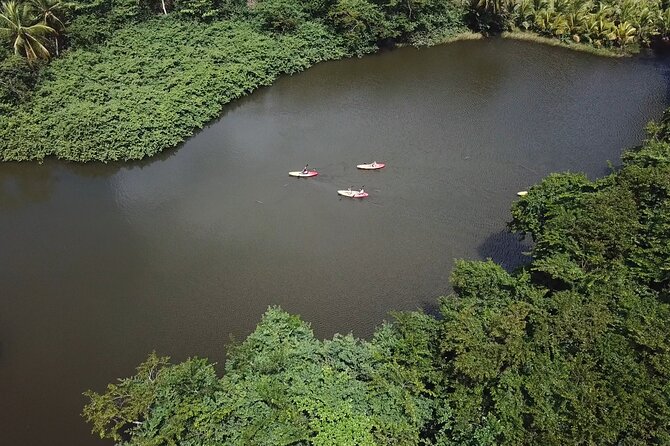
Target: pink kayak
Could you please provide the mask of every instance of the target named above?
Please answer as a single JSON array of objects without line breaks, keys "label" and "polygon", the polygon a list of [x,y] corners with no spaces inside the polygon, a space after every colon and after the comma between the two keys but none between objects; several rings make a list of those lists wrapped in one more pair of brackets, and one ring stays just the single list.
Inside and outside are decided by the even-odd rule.
[{"label": "pink kayak", "polygon": [[357,165],[358,170],[359,169],[366,170],[375,170],[380,169],[385,167],[385,163],[380,163],[372,162],[374,163],[365,164],[361,164]]},{"label": "pink kayak", "polygon": [[338,194],[346,197],[353,198],[363,198],[368,197],[369,194],[367,192],[363,192],[348,190],[338,190]]},{"label": "pink kayak", "polygon": [[295,177],[299,177],[306,178],[313,177],[319,174],[318,173],[318,172],[314,170],[307,171],[309,172],[304,173],[301,171],[297,171],[289,172],[289,175]]}]

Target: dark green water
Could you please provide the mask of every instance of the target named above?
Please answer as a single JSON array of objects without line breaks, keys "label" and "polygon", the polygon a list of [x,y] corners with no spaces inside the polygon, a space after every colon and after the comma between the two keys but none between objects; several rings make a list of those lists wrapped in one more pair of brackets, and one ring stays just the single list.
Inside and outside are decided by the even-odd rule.
[{"label": "dark green water", "polygon": [[[448,292],[448,279],[454,258],[493,258],[509,267],[521,263],[524,246],[503,231],[516,193],[553,171],[586,171],[591,177],[606,173],[606,160],[617,162],[621,148],[639,143],[645,122],[659,115],[668,102],[668,67],[661,59],[612,60],[526,43],[493,40],[459,43],[433,49],[403,49],[362,59],[321,64],[298,76],[284,78],[227,108],[223,117],[180,147],[148,162],[124,165],[75,165],[57,162],[0,166],[0,430],[2,444],[65,446],[97,444],[78,415],[85,400],[80,394],[89,387],[99,390],[117,377],[129,375],[152,349],[180,360],[195,354],[221,362],[230,333],[241,339],[253,328],[266,306],[276,304],[309,320],[320,337],[348,331],[367,337],[392,309],[432,308],[436,297]],[[372,196],[363,202],[339,198],[335,190],[363,184]],[[322,173],[313,180],[290,179],[286,174],[308,163]],[[359,172],[353,166],[375,159],[389,164],[382,172]]]}]

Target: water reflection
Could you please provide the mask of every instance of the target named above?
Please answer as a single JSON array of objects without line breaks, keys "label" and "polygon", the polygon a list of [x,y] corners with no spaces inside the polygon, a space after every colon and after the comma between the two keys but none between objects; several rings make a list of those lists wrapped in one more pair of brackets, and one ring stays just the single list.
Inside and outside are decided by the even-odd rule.
[{"label": "water reflection", "polygon": [[491,234],[478,246],[478,253],[480,258],[491,259],[510,272],[526,264],[530,261],[529,254],[533,245],[528,238],[524,239],[519,235],[512,233],[506,230],[502,230]]},{"label": "water reflection", "polygon": [[7,163],[0,166],[0,211],[8,211],[32,203],[37,203],[47,201],[50,197],[56,185],[56,181],[53,170],[46,166],[31,164]]},{"label": "water reflection", "polygon": [[[367,337],[391,309],[436,311],[435,297],[450,294],[449,277],[455,258],[492,258],[510,270],[524,263],[529,246],[504,230],[515,195],[552,171],[584,170],[593,177],[606,172],[606,159],[617,160],[622,147],[640,142],[644,123],[661,112],[667,99],[667,66],[640,59],[612,60],[524,43],[489,40],[421,50],[404,49],[355,60],[321,64],[300,75],[283,79],[226,108],[222,119],[199,132],[183,146],[142,162],[80,165],[55,161],[40,164],[0,165],[0,337],[3,343],[0,383],[3,440],[11,444],[94,444],[79,416],[83,389],[99,389],[118,376],[126,376],[152,349],[179,359],[198,354],[222,362],[224,346],[231,333],[242,340],[268,305],[277,304],[306,318],[320,337],[348,331]],[[339,200],[335,190],[363,184],[372,194],[368,201]],[[291,181],[286,174],[308,163],[322,172],[315,180]],[[374,159],[389,163],[382,172],[359,172],[354,165]]]}]

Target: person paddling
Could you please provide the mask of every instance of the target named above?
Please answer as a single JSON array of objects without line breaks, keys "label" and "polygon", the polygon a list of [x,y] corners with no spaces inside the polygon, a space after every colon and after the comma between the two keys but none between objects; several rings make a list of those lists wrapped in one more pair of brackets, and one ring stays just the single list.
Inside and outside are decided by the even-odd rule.
[{"label": "person paddling", "polygon": [[309,172],[308,168],[308,164],[306,164],[302,171],[303,174],[307,174]]}]

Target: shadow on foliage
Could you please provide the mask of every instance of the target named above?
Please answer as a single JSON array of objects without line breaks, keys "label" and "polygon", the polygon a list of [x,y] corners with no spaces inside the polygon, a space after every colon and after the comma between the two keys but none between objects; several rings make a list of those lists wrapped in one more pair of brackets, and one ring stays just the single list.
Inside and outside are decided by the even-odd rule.
[{"label": "shadow on foliage", "polygon": [[[421,309],[424,313],[433,317],[439,320],[443,317],[440,312],[439,302],[438,299],[434,299],[431,301],[425,301],[421,303]],[[448,295],[452,293],[451,287]]]}]

